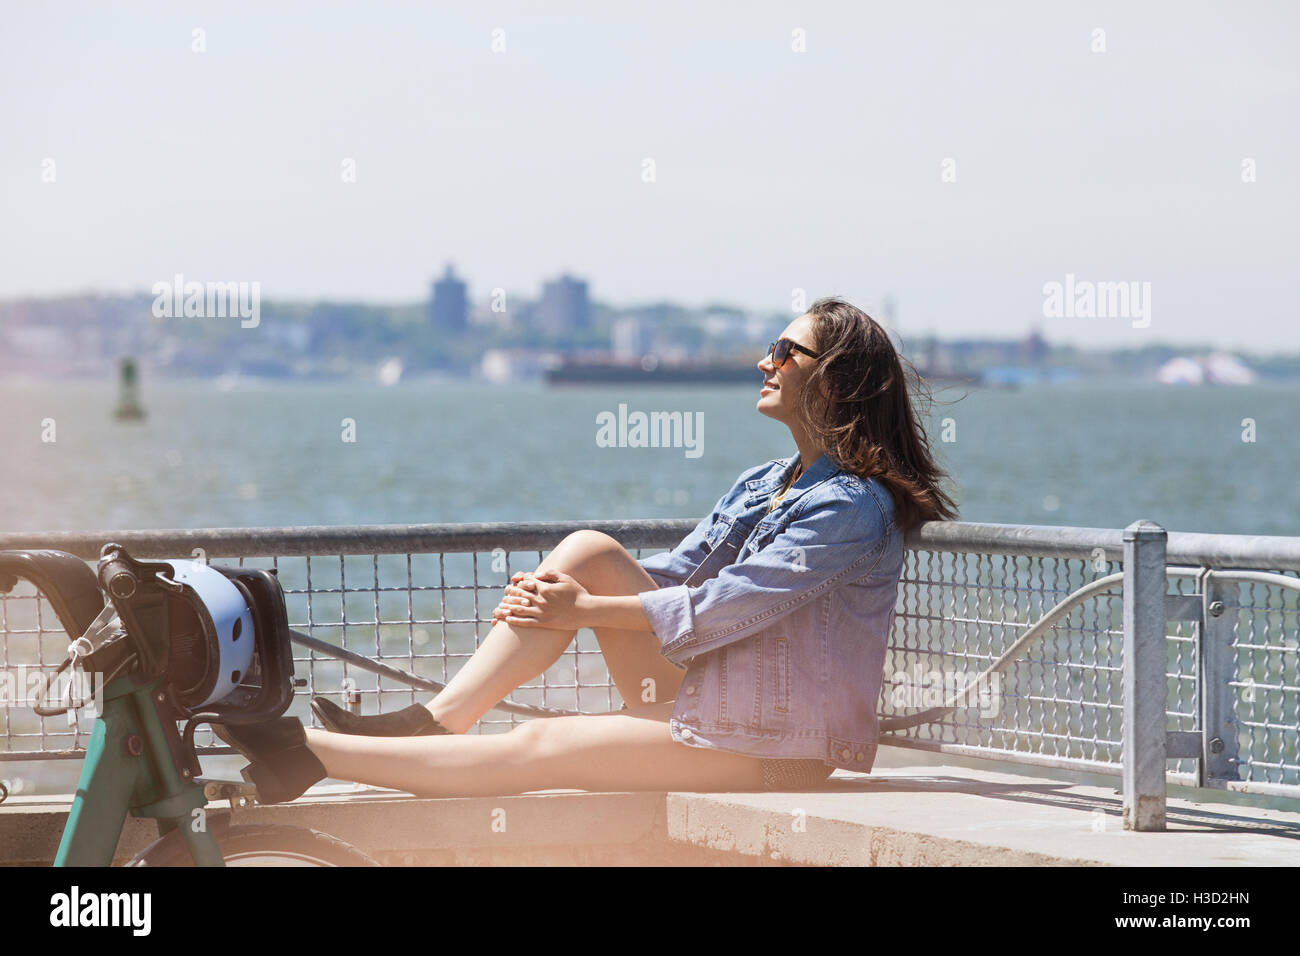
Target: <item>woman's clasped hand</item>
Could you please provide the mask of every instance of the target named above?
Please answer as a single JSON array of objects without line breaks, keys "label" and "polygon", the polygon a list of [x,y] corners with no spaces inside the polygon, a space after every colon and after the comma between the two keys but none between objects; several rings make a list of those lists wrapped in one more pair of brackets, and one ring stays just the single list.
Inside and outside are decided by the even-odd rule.
[{"label": "woman's clasped hand", "polygon": [[562,571],[546,570],[539,572],[515,572],[505,590],[505,595],[493,612],[493,620],[525,627],[575,628],[584,626],[583,617],[590,595],[576,579]]}]

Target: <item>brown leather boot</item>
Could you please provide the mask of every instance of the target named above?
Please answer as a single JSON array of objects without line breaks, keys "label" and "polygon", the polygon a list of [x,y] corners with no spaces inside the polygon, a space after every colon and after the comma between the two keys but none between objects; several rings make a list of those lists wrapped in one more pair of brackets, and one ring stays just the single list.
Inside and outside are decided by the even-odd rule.
[{"label": "brown leather boot", "polygon": [[312,698],[310,705],[312,711],[327,730],[340,733],[368,736],[405,736],[447,734],[452,732],[437,721],[425,706],[417,704],[388,714],[364,716],[355,715],[324,697],[318,696]]},{"label": "brown leather boot", "polygon": [[214,734],[245,756],[251,763],[240,772],[244,779],[257,787],[259,803],[280,803],[294,800],[314,784],[328,776],[323,765],[307,746],[304,728],[298,717],[283,716],[272,721],[248,725],[234,725],[212,724]]}]

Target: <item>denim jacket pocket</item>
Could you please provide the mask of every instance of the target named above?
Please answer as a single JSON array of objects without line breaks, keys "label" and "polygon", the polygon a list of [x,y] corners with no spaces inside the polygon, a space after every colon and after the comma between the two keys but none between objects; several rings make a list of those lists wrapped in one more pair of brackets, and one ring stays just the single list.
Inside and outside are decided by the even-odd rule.
[{"label": "denim jacket pocket", "polygon": [[781,625],[761,637],[761,696],[760,729],[765,734],[777,733],[784,737],[805,735],[808,729],[801,720],[799,701],[808,697],[808,688],[800,681],[801,657],[807,654],[806,648],[817,644],[815,633],[797,629],[807,623],[788,618]]},{"label": "denim jacket pocket", "polygon": [[761,636],[755,636],[719,649],[719,720],[724,725],[739,726],[755,732],[760,728],[760,705],[762,664]]},{"label": "denim jacket pocket", "polygon": [[770,661],[771,687],[768,697],[772,713],[784,717],[790,714],[791,678],[790,641],[784,634],[763,637],[769,651],[765,655]]},{"label": "denim jacket pocket", "polygon": [[693,588],[714,577],[724,568],[737,560],[741,547],[750,530],[749,524],[740,516],[722,513],[706,535],[706,541],[712,542],[710,549],[702,561],[683,583],[688,587]]},{"label": "denim jacket pocket", "polygon": [[724,541],[731,530],[734,519],[726,513],[720,513],[707,532],[701,546],[710,553],[715,550],[720,542]]},{"label": "denim jacket pocket", "polygon": [[743,553],[747,557],[761,550],[784,531],[789,524],[789,514],[783,516],[774,514],[765,517],[755,528],[753,533],[744,546]]},{"label": "denim jacket pocket", "polygon": [[723,724],[742,727],[759,736],[792,731],[792,703],[795,682],[794,665],[790,636],[785,629],[772,633],[760,633],[719,650],[719,717]]}]

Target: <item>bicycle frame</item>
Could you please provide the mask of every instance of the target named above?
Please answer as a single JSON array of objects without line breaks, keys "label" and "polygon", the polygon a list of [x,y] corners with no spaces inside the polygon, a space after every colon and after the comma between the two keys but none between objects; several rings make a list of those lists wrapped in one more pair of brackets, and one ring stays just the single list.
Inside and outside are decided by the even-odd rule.
[{"label": "bicycle frame", "polygon": [[173,742],[178,740],[174,719],[159,712],[164,681],[142,682],[134,675],[125,675],[105,686],[75,796],[53,866],[111,866],[127,815],[156,818],[160,837],[178,828],[197,866],[225,866],[216,838],[207,826],[204,790],[188,769],[178,769]]},{"label": "bicycle frame", "polygon": [[[209,824],[205,808],[213,793],[235,800],[256,799],[256,788],[231,781],[204,780],[192,736],[199,723],[252,725],[279,718],[294,700],[293,656],[283,592],[274,571],[209,564],[197,579],[168,563],[135,561],[121,546],[110,542],[103,547],[97,573],[69,552],[45,550],[0,551],[0,592],[9,592],[21,578],[30,581],[49,602],[72,643],[64,667],[108,677],[96,696],[99,707],[74,797],[53,865],[111,867],[127,815],[156,819],[163,859],[174,861],[182,843],[195,866],[226,866],[221,843],[237,830],[223,814]],[[281,826],[265,828],[291,832],[298,845],[286,851],[258,848],[273,858],[303,859],[302,845],[333,865],[375,864],[364,854],[316,831]],[[252,656],[225,660],[226,649],[241,638],[254,643]],[[43,700],[34,708],[41,717],[65,712],[68,708],[48,707]],[[211,614],[209,600],[225,610],[220,631]],[[248,850],[248,829],[233,838]],[[218,682],[223,674],[232,674],[233,689]]]}]

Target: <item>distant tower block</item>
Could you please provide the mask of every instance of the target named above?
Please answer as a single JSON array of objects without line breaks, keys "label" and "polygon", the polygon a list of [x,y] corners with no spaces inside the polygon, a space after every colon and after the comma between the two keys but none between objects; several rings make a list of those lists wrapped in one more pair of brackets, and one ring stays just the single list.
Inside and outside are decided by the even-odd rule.
[{"label": "distant tower block", "polygon": [[432,294],[430,306],[430,317],[433,328],[444,331],[464,331],[468,324],[468,300],[466,283],[455,276],[452,265],[447,264],[443,277],[432,283]]},{"label": "distant tower block", "polygon": [[128,357],[120,362],[119,398],[113,414],[118,421],[132,421],[145,419],[145,411],[139,400],[137,368],[134,361]]},{"label": "distant tower block", "polygon": [[567,275],[563,275],[557,279],[544,284],[542,298],[536,308],[535,321],[541,330],[559,333],[588,330],[591,326],[591,317],[588,287],[587,283]]},{"label": "distant tower block", "polygon": [[1031,331],[1021,343],[1020,349],[1021,357],[1032,364],[1040,364],[1045,361],[1051,348],[1042,334],[1040,325],[1036,324],[1031,327]]}]

